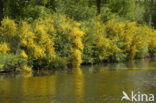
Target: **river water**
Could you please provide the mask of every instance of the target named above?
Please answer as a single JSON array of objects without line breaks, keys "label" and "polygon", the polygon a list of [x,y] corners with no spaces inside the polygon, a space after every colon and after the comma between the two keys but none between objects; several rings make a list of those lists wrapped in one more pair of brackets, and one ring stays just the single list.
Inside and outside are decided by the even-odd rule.
[{"label": "river water", "polygon": [[[0,75],[0,103],[131,103],[125,100],[121,102],[121,99],[123,95],[121,91],[125,91],[129,96],[132,91],[136,93],[156,94],[156,60],[147,59],[145,60],[139,60],[130,62],[122,63],[106,64],[102,64],[91,66],[84,66],[80,69],[61,70],[53,71],[45,71],[27,74],[6,74]],[[144,103],[143,101],[139,103]]]}]

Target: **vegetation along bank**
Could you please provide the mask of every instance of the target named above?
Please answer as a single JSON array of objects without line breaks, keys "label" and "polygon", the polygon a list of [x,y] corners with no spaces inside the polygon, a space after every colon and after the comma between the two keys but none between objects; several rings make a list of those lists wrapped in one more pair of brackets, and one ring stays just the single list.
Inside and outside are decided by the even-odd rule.
[{"label": "vegetation along bank", "polygon": [[[130,60],[143,58],[148,56],[154,56],[156,52],[156,30],[154,29],[156,22],[151,18],[155,15],[149,15],[151,2],[150,1],[124,0],[109,0],[101,1],[99,6],[99,2],[95,0],[85,0],[87,1],[79,0],[69,0],[69,2],[65,2],[64,0],[50,1],[52,0],[25,0],[21,1],[17,0],[14,0],[12,4],[10,0],[2,1],[3,7],[1,18],[0,33],[0,72],[19,72],[23,71],[30,72],[36,69],[46,69],[71,68],[79,68],[83,64],[89,64],[107,62],[118,62]],[[155,1],[154,3],[151,5],[155,5]],[[154,11],[153,14],[156,14]]]}]

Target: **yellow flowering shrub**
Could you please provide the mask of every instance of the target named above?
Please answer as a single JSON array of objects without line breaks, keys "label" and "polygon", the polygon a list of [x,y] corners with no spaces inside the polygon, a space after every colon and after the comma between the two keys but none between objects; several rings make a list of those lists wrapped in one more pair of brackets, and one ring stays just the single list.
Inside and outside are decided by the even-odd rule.
[{"label": "yellow flowering shrub", "polygon": [[[82,38],[84,34],[84,32],[79,29],[79,25],[75,25],[75,26],[72,30],[73,35],[72,39],[74,43],[75,47],[76,48],[82,50],[83,50],[83,47]],[[77,24],[77,23],[76,22],[76,24]]]},{"label": "yellow flowering shrub", "polygon": [[51,18],[47,18],[41,21],[40,22],[45,25],[46,25],[46,28],[45,28],[48,33],[55,33],[56,31],[55,27],[54,26],[54,20]]},{"label": "yellow flowering shrub", "polygon": [[145,31],[146,29],[146,31],[149,35],[148,39],[149,37],[149,39],[148,43],[150,48],[156,48],[156,30],[152,29],[150,29],[146,27]]},{"label": "yellow flowering shrub", "polygon": [[[63,21],[63,25],[62,23],[61,27],[64,32],[69,32],[71,28],[71,20],[66,20],[68,21]],[[64,19],[63,18],[63,20],[64,20]]]},{"label": "yellow flowering shrub", "polygon": [[6,43],[9,45],[10,51],[10,52],[14,52],[17,48],[18,46],[18,42],[19,40],[17,36],[18,32],[18,27],[14,20],[12,20],[8,18],[4,18],[1,22],[0,31],[0,40],[1,44]]},{"label": "yellow flowering shrub", "polygon": [[44,25],[36,25],[35,33],[36,37],[36,39],[35,39],[38,44],[41,45],[42,49],[41,47],[42,51],[46,54],[44,55],[47,55],[51,57],[55,57],[55,48],[53,46],[54,44],[52,40],[54,39],[50,38],[50,34],[48,34],[47,30],[46,32],[46,27],[48,26]]},{"label": "yellow flowering shrub", "polygon": [[72,21],[72,19],[70,19],[64,16],[60,17],[62,18],[62,22],[63,22],[61,26],[61,28],[63,32],[63,37],[72,43],[71,46],[72,44],[72,50],[71,50],[72,52],[71,59],[72,57],[71,62],[72,66],[74,67],[78,67],[80,66],[82,62],[82,58],[81,57],[84,46],[83,45],[82,39],[85,33],[84,32],[81,28],[80,30],[80,23]]},{"label": "yellow flowering shrub", "polygon": [[19,37],[21,42],[21,45],[27,48],[32,49],[33,48],[35,43],[34,42],[35,37],[36,38],[34,33],[33,33],[31,29],[31,25],[27,24],[26,22],[22,22],[20,29]]},{"label": "yellow flowering shrub", "polygon": [[[42,58],[46,56],[54,57],[53,56],[55,55],[55,51],[53,47],[53,43],[54,44],[48,33],[51,32],[55,32],[54,28],[51,23],[53,23],[53,21],[52,19],[50,23],[50,21],[49,18],[47,21],[46,19],[43,25],[43,21],[37,22],[36,24],[36,22],[32,25],[25,23],[27,22],[22,22],[19,35],[21,42],[21,46],[25,47],[27,50],[28,54],[36,59]],[[50,24],[47,23],[49,22]],[[48,30],[47,28],[48,26]]]},{"label": "yellow flowering shrub", "polygon": [[25,59],[29,58],[28,57],[24,50],[22,50],[20,56]]},{"label": "yellow flowering shrub", "polygon": [[32,70],[32,68],[26,65],[22,68],[22,69],[27,72],[31,72]]},{"label": "yellow flowering shrub", "polygon": [[72,58],[72,66],[77,68],[78,67],[79,67],[82,62],[81,55],[82,54],[80,50],[76,49],[74,49],[73,52],[72,56],[71,54]]},{"label": "yellow flowering shrub", "polygon": [[2,43],[4,44],[0,44],[0,51],[5,54],[6,53],[11,49],[9,48],[7,43]]},{"label": "yellow flowering shrub", "polygon": [[[0,52],[4,53],[4,54],[8,52],[17,55],[21,58],[25,60],[32,60],[32,64],[37,66],[41,64],[41,67],[49,65],[53,67],[57,68],[62,61],[62,68],[64,65],[71,64],[75,68],[79,68],[82,62],[84,63],[85,60],[91,63],[102,61],[112,61],[116,59],[120,60],[131,59],[147,55],[149,51],[150,52],[156,53],[156,30],[149,27],[145,25],[140,25],[135,22],[128,22],[130,21],[123,22],[119,22],[115,19],[111,20],[104,24],[101,19],[101,15],[97,16],[96,20],[92,21],[92,25],[88,26],[91,23],[81,25],[81,23],[75,21],[69,18],[64,15],[57,15],[53,16],[36,20],[31,23],[29,23],[22,21],[17,24],[15,21],[7,18],[3,19],[2,24],[0,27]],[[29,71],[31,69],[27,66],[25,66],[24,69]]]},{"label": "yellow flowering shrub", "polygon": [[136,55],[139,52],[147,46],[148,46],[148,42],[150,39],[148,38],[150,34],[149,30],[152,30],[146,26],[142,26],[135,23],[137,22],[125,22],[127,23],[119,22],[115,22],[114,20],[110,20],[106,25],[107,37],[116,42],[118,42],[122,43],[122,46],[119,47],[117,44],[117,46],[122,49],[122,52],[126,54],[127,54],[128,58],[126,59],[133,59]]},{"label": "yellow flowering shrub", "polygon": [[34,58],[36,59],[43,58],[45,55],[44,51],[41,47],[37,46],[33,46],[35,47],[32,49],[34,49],[33,54]]},{"label": "yellow flowering shrub", "polygon": [[8,36],[14,36],[16,33],[17,29],[17,25],[14,20],[12,20],[8,18],[4,18],[1,23],[2,23],[2,28],[1,29],[3,30],[3,34],[7,35]]},{"label": "yellow flowering shrub", "polygon": [[98,55],[98,60],[100,60],[100,61],[108,59],[109,56],[114,55],[112,54],[116,51],[120,51],[120,49],[115,45],[112,43],[116,40],[111,38],[113,37],[111,37],[107,38],[106,32],[106,28],[110,27],[112,28],[108,31],[111,31],[111,33],[114,37],[115,35],[117,36],[114,26],[106,25],[105,27],[105,25],[101,23],[101,19],[100,14],[97,18],[96,25],[96,32],[97,38],[96,42],[97,41],[96,45],[98,52],[97,57]]}]

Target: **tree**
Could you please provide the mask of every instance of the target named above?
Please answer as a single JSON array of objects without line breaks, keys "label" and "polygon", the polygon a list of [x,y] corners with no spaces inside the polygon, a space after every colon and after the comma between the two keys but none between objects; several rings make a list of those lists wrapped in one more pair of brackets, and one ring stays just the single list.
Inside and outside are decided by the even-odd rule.
[{"label": "tree", "polygon": [[96,0],[97,8],[97,15],[100,14],[101,8],[101,0]]},{"label": "tree", "polygon": [[[0,0],[0,22],[2,21],[3,17],[3,0]],[[1,24],[2,23],[0,23],[0,24]]]},{"label": "tree", "polygon": [[154,0],[151,0],[150,3],[150,7],[149,20],[149,27],[151,27],[152,23],[152,17],[153,5]]}]

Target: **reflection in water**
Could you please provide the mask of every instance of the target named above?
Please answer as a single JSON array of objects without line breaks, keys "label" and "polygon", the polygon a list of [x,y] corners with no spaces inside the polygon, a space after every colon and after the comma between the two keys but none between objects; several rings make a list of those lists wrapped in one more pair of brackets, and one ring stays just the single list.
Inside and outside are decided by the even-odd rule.
[{"label": "reflection in water", "polygon": [[[126,63],[110,64],[97,65],[93,66],[82,67],[82,69],[78,68],[66,71],[47,71],[37,74],[22,74],[0,75],[0,103],[120,103],[122,95],[123,90],[127,92],[128,94],[132,91],[136,92],[140,91],[142,93],[149,93],[156,94],[156,69],[155,71],[156,65],[156,61],[144,60],[136,61]],[[125,103],[129,103],[126,100]]]},{"label": "reflection in water", "polygon": [[[46,102],[44,101],[46,100],[50,101],[48,100],[49,98],[49,96],[53,96],[55,93],[55,82],[56,78],[55,75],[51,75],[53,76],[49,76],[37,77],[31,78],[27,79],[29,78],[25,78],[22,80],[21,89],[23,91],[21,91],[24,95],[27,98],[24,98],[29,100],[27,101],[34,101],[35,103],[35,99],[33,98],[36,97],[34,98],[38,98],[40,99],[40,103]],[[35,97],[33,97],[29,97],[30,93],[33,96],[34,96]],[[25,103],[27,103],[26,101]],[[42,98],[43,97],[45,98]]]},{"label": "reflection in water", "polygon": [[76,88],[75,91],[75,97],[76,95],[75,103],[81,103],[81,102],[83,99],[83,90],[84,92],[83,88],[84,84],[84,79],[82,71],[80,68],[73,68],[75,69],[71,69],[73,70],[74,78],[74,88]]}]

